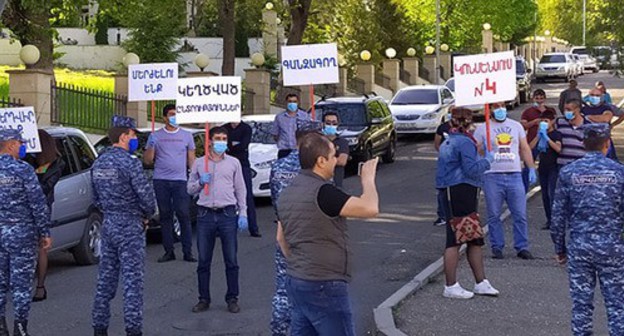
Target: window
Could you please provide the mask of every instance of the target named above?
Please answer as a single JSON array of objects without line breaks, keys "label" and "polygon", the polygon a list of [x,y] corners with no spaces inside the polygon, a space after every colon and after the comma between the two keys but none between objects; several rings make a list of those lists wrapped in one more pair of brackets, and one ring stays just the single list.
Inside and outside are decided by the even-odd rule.
[{"label": "window", "polygon": [[205,155],[204,137],[203,133],[197,132],[199,133],[194,133],[193,136],[195,147],[195,156],[197,157],[201,157]]},{"label": "window", "polygon": [[442,89],[441,93],[442,95],[442,99],[454,99],[453,95],[450,91],[446,89]]},{"label": "window", "polygon": [[373,101],[368,103],[368,108],[369,114],[371,119],[382,118],[384,118],[384,113],[382,108],[378,101]]},{"label": "window", "polygon": [[381,103],[379,104],[381,105],[384,115],[384,117],[389,117],[391,116],[391,112],[388,107],[387,104]]},{"label": "window", "polygon": [[90,169],[92,165],[95,160],[95,156],[90,147],[86,141],[80,137],[76,136],[70,136],[69,138],[71,143],[75,150],[75,153],[77,157],[78,161],[79,170],[83,170]]},{"label": "window", "polygon": [[446,85],[450,90],[454,92],[455,90],[455,82],[454,78],[452,78],[447,81]]},{"label": "window", "polygon": [[361,103],[328,103],[326,104],[320,104],[316,105],[316,117],[319,121],[326,111],[327,112],[331,111],[336,112],[339,116],[341,127],[356,126],[365,126],[369,123],[366,118],[366,114],[365,105]]},{"label": "window", "polygon": [[566,63],[566,59],[565,55],[545,55],[541,57],[540,63]]},{"label": "window", "polygon": [[272,144],[277,144],[271,132],[273,122],[271,121],[263,122],[265,121],[249,121],[248,124],[252,127],[252,132],[251,143]]},{"label": "window", "polygon": [[65,176],[73,174],[77,172],[76,163],[75,159],[66,138],[55,138],[56,144],[59,151],[61,155],[61,159],[64,161],[65,165],[61,176]]},{"label": "window", "polygon": [[414,89],[408,90],[400,91],[395,97],[391,103],[393,105],[408,105],[431,104],[439,104],[438,89]]}]

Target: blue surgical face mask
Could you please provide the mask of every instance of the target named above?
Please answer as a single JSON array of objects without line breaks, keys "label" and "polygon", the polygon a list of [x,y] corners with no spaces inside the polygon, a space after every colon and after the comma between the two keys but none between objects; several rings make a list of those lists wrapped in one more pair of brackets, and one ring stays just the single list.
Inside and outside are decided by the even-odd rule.
[{"label": "blue surgical face mask", "polygon": [[337,126],[333,125],[325,125],[323,131],[324,134],[327,135],[336,135],[337,133]]},{"label": "blue surgical face mask", "polygon": [[26,144],[21,144],[19,148],[19,152],[18,157],[21,159],[25,158],[27,154],[27,148]]},{"label": "blue surgical face mask", "polygon": [[132,138],[129,140],[128,147],[128,152],[131,154],[135,152],[137,150],[139,146],[139,142],[138,138]]},{"label": "blue surgical face mask", "polygon": [[177,126],[176,120],[176,116],[170,116],[169,118],[168,116],[169,123],[173,126]]},{"label": "blue surgical face mask", "polygon": [[546,122],[543,121],[539,123],[539,129],[542,131],[547,131],[549,126],[549,124],[550,123]]},{"label": "blue surgical face mask", "polygon": [[292,112],[293,112],[297,111],[298,107],[298,104],[293,102],[291,102],[287,104],[287,109]]},{"label": "blue surgical face mask", "polygon": [[213,149],[215,153],[220,155],[224,153],[227,149],[227,141],[214,141],[213,144]]},{"label": "blue surgical face mask", "polygon": [[498,121],[504,121],[507,117],[507,112],[506,108],[502,107],[500,107],[494,110],[494,119],[496,119]]},{"label": "blue surgical face mask", "polygon": [[601,97],[597,96],[589,96],[588,98],[588,102],[592,105],[599,105],[601,101]]},{"label": "blue surgical face mask", "polygon": [[572,120],[574,117],[574,113],[575,112],[571,111],[566,110],[564,113],[564,116],[566,120]]}]

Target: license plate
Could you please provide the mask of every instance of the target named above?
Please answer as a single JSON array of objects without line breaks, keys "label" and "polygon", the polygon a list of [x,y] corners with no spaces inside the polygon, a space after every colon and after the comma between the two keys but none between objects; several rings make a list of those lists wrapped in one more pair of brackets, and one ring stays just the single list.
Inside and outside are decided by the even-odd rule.
[{"label": "license plate", "polygon": [[398,129],[408,129],[417,128],[418,126],[418,124],[414,123],[397,123],[396,125]]}]

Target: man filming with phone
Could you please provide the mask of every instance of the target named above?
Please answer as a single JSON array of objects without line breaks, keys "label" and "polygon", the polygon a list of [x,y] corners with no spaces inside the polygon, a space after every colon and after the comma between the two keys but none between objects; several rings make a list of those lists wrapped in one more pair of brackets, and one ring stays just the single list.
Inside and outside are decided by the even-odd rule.
[{"label": "man filming with phone", "polygon": [[378,195],[375,184],[376,170],[378,159],[369,160],[361,168],[362,195],[358,197],[348,195],[331,182],[337,160],[335,147],[327,137],[313,133],[305,136],[300,142],[299,149],[301,172],[283,192],[278,203],[278,210],[282,232],[278,242],[287,259],[287,289],[289,301],[293,304],[291,319],[291,335],[355,335],[347,283],[351,280],[351,254],[346,218],[371,218],[377,216],[379,209]]}]

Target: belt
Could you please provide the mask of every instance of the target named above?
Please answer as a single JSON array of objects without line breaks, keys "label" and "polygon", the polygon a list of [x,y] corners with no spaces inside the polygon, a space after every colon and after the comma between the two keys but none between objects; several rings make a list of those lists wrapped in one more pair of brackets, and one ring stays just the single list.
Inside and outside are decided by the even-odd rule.
[{"label": "belt", "polygon": [[205,210],[217,213],[221,213],[225,211],[226,209],[232,207],[236,207],[233,205],[226,205],[228,206],[220,207],[211,207],[199,206],[199,208]]}]

